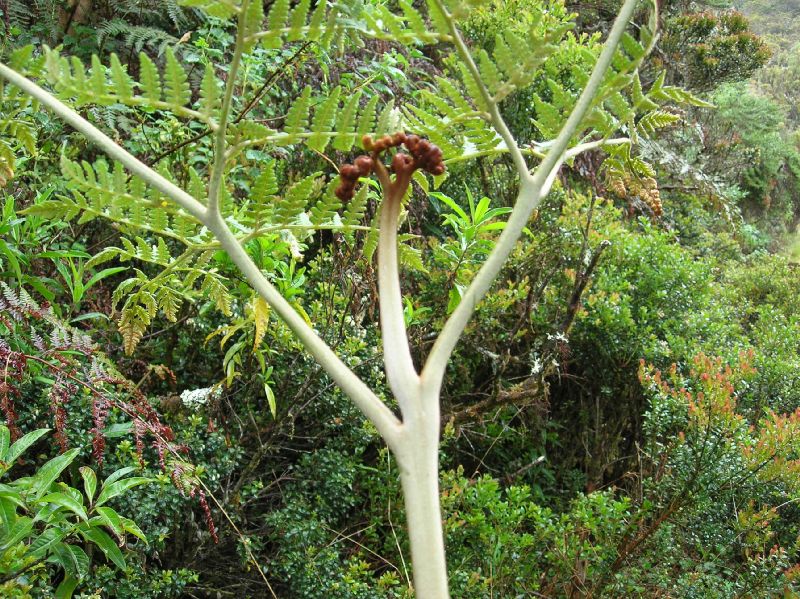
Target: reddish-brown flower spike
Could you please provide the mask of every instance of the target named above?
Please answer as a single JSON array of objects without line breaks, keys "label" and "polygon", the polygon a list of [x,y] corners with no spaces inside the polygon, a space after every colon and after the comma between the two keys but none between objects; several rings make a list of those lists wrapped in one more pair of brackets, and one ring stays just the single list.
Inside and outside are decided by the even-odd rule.
[{"label": "reddish-brown flower spike", "polygon": [[436,176],[444,174],[445,170],[445,165],[442,163],[438,163],[440,164],[435,165],[430,168],[426,169],[429,173]]},{"label": "reddish-brown flower spike", "polygon": [[355,159],[353,164],[346,164],[341,167],[339,173],[341,182],[334,193],[343,202],[353,198],[359,177],[365,177],[374,171],[375,162],[380,154],[391,148],[405,146],[409,153],[397,152],[392,159],[391,170],[397,175],[410,175],[415,169],[422,169],[433,175],[440,175],[445,172],[442,150],[428,140],[413,134],[407,134],[401,131],[390,135],[385,135],[377,140],[368,135],[364,135],[361,140],[364,149],[373,155],[360,155]]}]

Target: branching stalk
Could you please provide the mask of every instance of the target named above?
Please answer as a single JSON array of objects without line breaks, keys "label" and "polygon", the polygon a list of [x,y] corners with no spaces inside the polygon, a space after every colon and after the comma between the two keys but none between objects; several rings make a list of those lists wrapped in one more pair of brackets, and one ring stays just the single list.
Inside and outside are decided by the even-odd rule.
[{"label": "branching stalk", "polygon": [[[570,116],[532,177],[527,171],[520,175],[521,183],[515,206],[495,247],[465,292],[460,303],[445,324],[430,353],[421,375],[423,386],[439,390],[449,357],[475,309],[494,281],[518,240],[532,213],[546,195],[555,179],[557,171],[564,159],[568,144],[591,106],[637,4],[637,0],[626,0],[613,26],[588,82]],[[475,64],[450,16],[451,25],[455,43],[461,58],[468,64]],[[498,110],[492,112],[492,123],[501,134],[508,129]],[[436,0],[437,5],[444,11],[442,1]]]},{"label": "branching stalk", "polygon": [[[603,147],[617,145],[622,145],[631,143],[631,138],[611,138],[591,141],[579,144],[566,151],[564,160],[568,160],[585,152]],[[445,160],[446,165],[474,160],[483,157],[495,156],[508,153],[507,148],[496,148],[494,149],[481,151],[465,154]],[[519,150],[525,156],[530,156],[539,160],[543,160],[547,156],[546,148],[528,147],[524,147]]]},{"label": "branching stalk", "polygon": [[[587,84],[562,130],[549,148],[520,148],[503,118],[497,103],[482,82],[481,74],[443,0],[432,0],[449,24],[449,38],[477,84],[481,102],[487,107],[488,119],[503,140],[519,175],[520,187],[515,206],[496,245],[442,329],[419,376],[414,366],[405,327],[398,266],[397,225],[403,196],[408,188],[411,172],[396,172],[393,181],[384,165],[377,160],[374,167],[384,191],[379,242],[379,264],[380,312],[387,380],[401,407],[402,422],[335,353],[265,277],[223,218],[219,203],[227,161],[226,136],[238,71],[246,41],[244,21],[249,0],[244,0],[240,11],[236,43],[214,136],[214,159],[210,174],[207,207],[135,158],[57,98],[0,63],[0,76],[30,95],[139,178],[168,197],[209,229],[255,291],[262,296],[322,367],[376,427],[397,459],[404,493],[416,595],[422,599],[445,599],[449,598],[438,485],[438,463],[440,416],[440,388],[448,360],[476,307],[491,286],[524,230],[532,213],[548,193],[563,162],[581,153],[607,144],[629,143],[622,139],[589,141],[569,149],[569,144],[592,105],[638,0],[625,0]],[[542,161],[532,173],[525,157],[530,155]]]},{"label": "branching stalk", "polygon": [[390,387],[400,406],[404,420],[411,417],[413,413],[413,402],[418,390],[419,377],[414,365],[410,350],[404,318],[399,275],[397,237],[398,220],[401,210],[402,199],[409,185],[409,177],[400,175],[392,182],[385,167],[380,161],[376,161],[376,169],[383,188],[383,202],[381,206],[380,229],[378,252],[378,276],[381,330],[383,341],[385,369]]},{"label": "branching stalk", "polygon": [[504,141],[514,163],[521,181],[525,181],[530,177],[527,163],[513,135],[501,115],[499,107],[483,82],[479,69],[458,29],[455,21],[442,0],[433,0],[448,22],[450,29],[453,44],[477,85],[481,98],[488,108],[491,123]]},{"label": "branching stalk", "polygon": [[226,143],[227,128],[238,71],[242,56],[245,27],[244,20],[246,16],[249,0],[244,0],[242,4],[238,18],[237,36],[232,59],[228,74],[222,103],[219,113],[218,125],[214,135],[214,160],[209,180],[208,201],[208,208],[210,215],[220,214],[220,190],[227,160]]}]

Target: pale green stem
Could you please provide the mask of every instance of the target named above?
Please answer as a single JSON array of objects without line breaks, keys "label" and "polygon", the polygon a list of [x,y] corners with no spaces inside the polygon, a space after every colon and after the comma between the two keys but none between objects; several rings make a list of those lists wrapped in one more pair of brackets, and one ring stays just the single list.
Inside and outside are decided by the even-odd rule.
[{"label": "pale green stem", "polygon": [[[635,9],[638,0],[626,0],[613,26],[588,82],[571,114],[542,162],[531,177],[527,171],[520,173],[521,183],[517,200],[505,228],[492,252],[463,295],[461,301],[445,324],[428,357],[421,376],[424,388],[439,389],[450,355],[479,302],[490,288],[526,226],[532,212],[537,208],[555,177],[555,173],[562,162],[569,143],[592,103]],[[454,39],[462,59],[474,65],[471,56],[454,24],[452,28]],[[492,114],[492,123],[504,139],[508,129],[497,109]],[[506,141],[519,171],[525,163],[522,156],[516,157],[511,149],[517,146]],[[434,1],[444,10],[441,1]],[[492,99],[488,98],[489,107],[493,105]]]},{"label": "pale green stem", "polygon": [[414,404],[418,395],[419,377],[413,363],[408,340],[403,311],[398,262],[397,230],[402,198],[409,185],[409,176],[397,175],[395,181],[391,181],[388,172],[382,163],[376,162],[376,170],[383,187],[383,202],[381,206],[379,243],[378,250],[378,275],[381,331],[383,343],[385,369],[390,387],[400,407],[404,422],[413,417],[415,408]]},{"label": "pale green stem", "polygon": [[460,57],[464,62],[477,85],[481,98],[488,109],[491,123],[504,141],[518,172],[520,178],[522,182],[530,177],[529,169],[524,157],[517,144],[516,140],[501,115],[498,104],[494,100],[491,94],[483,83],[480,71],[464,41],[457,27],[455,20],[441,0],[433,0],[436,5],[448,22],[450,28],[452,40]]},{"label": "pale green stem", "polygon": [[440,412],[438,393],[425,393],[420,384],[420,378],[415,369],[410,351],[403,313],[397,254],[397,226],[402,200],[410,182],[410,173],[396,174],[393,182],[384,164],[376,161],[375,170],[382,186],[384,200],[381,207],[379,247],[379,297],[385,368],[389,384],[401,408],[403,423],[394,452],[400,471],[412,559],[414,585],[417,596],[426,599],[447,599],[449,595],[438,486],[438,459]]},{"label": "pale green stem", "polygon": [[[628,144],[631,143],[630,138],[613,138],[592,141],[583,143],[571,148],[565,153],[564,160],[566,161],[584,152],[607,146]],[[464,162],[483,157],[497,156],[508,152],[507,148],[497,148],[495,149],[465,154],[446,160],[445,164],[449,165],[455,163]],[[546,152],[542,149],[524,147],[519,149],[523,155],[533,157],[541,160],[546,157]]]},{"label": "pale green stem", "polygon": [[220,214],[220,191],[227,160],[226,147],[227,126],[231,108],[232,100],[243,50],[244,33],[245,29],[244,22],[247,12],[248,0],[243,0],[238,19],[237,36],[232,59],[227,77],[223,99],[219,114],[218,123],[214,139],[214,160],[209,180],[208,201],[208,209],[210,214]]}]

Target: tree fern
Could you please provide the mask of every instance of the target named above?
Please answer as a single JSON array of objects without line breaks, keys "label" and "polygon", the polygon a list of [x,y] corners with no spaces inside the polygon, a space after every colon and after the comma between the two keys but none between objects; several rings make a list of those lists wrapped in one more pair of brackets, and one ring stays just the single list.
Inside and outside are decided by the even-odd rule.
[{"label": "tree fern", "polygon": [[[329,4],[321,1],[312,12],[311,2],[275,0],[265,16],[259,0],[186,0],[182,3],[221,18],[235,18],[240,29],[217,112],[202,105],[191,108],[187,75],[174,56],[167,55],[163,74],[152,68],[131,88],[118,68],[109,73],[94,60],[90,70],[48,51],[48,77],[55,90],[74,105],[120,103],[201,121],[212,139],[213,161],[205,170],[189,176],[195,198],[176,186],[168,162],[156,172],[148,170],[108,138],[43,91],[1,65],[0,72],[86,134],[148,184],[121,176],[101,163],[79,164],[64,160],[71,196],[60,209],[92,218],[94,213],[125,224],[121,251],[131,260],[159,266],[152,278],[139,269],[115,291],[114,300],[123,302],[119,327],[130,352],[158,313],[173,319],[181,302],[199,290],[225,314],[234,312],[226,281],[205,255],[220,243],[228,256],[325,369],[373,422],[397,458],[403,478],[415,588],[423,596],[448,597],[447,578],[437,490],[437,457],[440,423],[436,404],[450,356],[471,315],[500,272],[535,209],[546,196],[562,163],[580,152],[604,145],[613,133],[631,131],[642,114],[642,95],[654,103],[688,100],[659,81],[646,95],[636,84],[635,71],[654,36],[643,28],[638,39],[623,36],[636,7],[636,0],[626,0],[602,51],[596,42],[556,32],[549,42],[541,29],[504,36],[498,50],[474,56],[459,33],[459,25],[483,0],[431,0],[427,3],[432,30],[411,1],[399,0],[397,11],[382,2]],[[443,145],[441,150],[413,135],[399,134],[364,142],[371,154],[341,168],[342,198],[350,199],[359,176],[377,175],[383,198],[364,244],[367,255],[379,244],[378,284],[387,381],[399,404],[401,418],[358,378],[315,333],[300,305],[290,302],[304,272],[292,258],[273,260],[268,274],[248,254],[249,244],[269,241],[268,231],[309,234],[317,227],[337,227],[361,217],[363,196],[349,214],[331,191],[337,182],[318,172],[279,186],[273,195],[272,175],[257,174],[247,149],[305,145],[316,152],[349,144],[355,129],[378,136],[417,126]],[[472,146],[482,152],[508,152],[518,176],[519,193],[502,234],[444,325],[420,373],[414,364],[404,323],[398,261],[420,268],[419,256],[398,233],[398,222],[414,169],[427,163],[426,172],[442,175],[442,158],[459,159]],[[289,109],[284,122],[275,129],[256,121],[234,118],[235,94],[241,79],[242,52],[258,43],[273,48],[298,37],[317,41],[324,52],[336,40],[374,38],[409,44],[452,42],[452,87],[444,98],[412,107],[378,100],[365,102],[359,109],[343,100],[346,88],[330,91],[306,89]],[[522,87],[537,84],[536,116],[543,143],[520,147],[503,118],[498,103]],[[239,339],[228,348],[223,363],[227,380],[232,382],[245,340]],[[195,237],[180,239],[172,227],[176,219],[192,217],[204,224]],[[252,169],[254,177],[234,189],[225,185],[233,164]],[[511,63],[511,52],[542,64],[536,79]],[[402,143],[411,155],[392,157],[394,176],[375,164]],[[266,209],[239,193],[244,187],[263,189]],[[159,239],[172,236],[186,248],[177,258],[171,255],[174,244]],[[165,195],[181,206],[180,210],[162,211]],[[191,264],[198,252],[204,261],[199,268]],[[621,154],[632,147],[614,140]],[[557,55],[575,60],[555,61]]]},{"label": "tree fern", "polygon": [[[384,135],[408,129],[433,141],[447,160],[462,160],[472,156],[506,151],[502,140],[491,125],[490,106],[535,83],[535,72],[559,52],[583,52],[583,59],[572,76],[583,85],[596,59],[596,50],[583,47],[569,33],[571,22],[554,27],[541,15],[533,17],[526,31],[506,31],[497,36],[492,52],[477,52],[477,74],[459,62],[455,77],[436,77],[439,94],[421,89],[416,104],[396,107],[392,101],[382,104],[379,97],[337,86],[327,91],[304,87],[276,128],[246,118],[227,126],[228,160],[241,160],[245,149],[304,145],[315,152],[350,151],[364,135]],[[162,237],[180,243],[189,251],[212,242],[192,216],[169,207],[160,193],[101,161],[80,166],[65,159],[61,165],[72,195],[34,207],[38,213],[84,221],[103,216],[117,222],[126,235],[115,258],[146,263],[184,273],[163,251]],[[261,3],[230,0],[184,0],[181,4],[221,18],[239,17],[246,50],[258,43],[273,48],[295,39],[319,40],[323,47],[336,35],[344,34],[418,44],[435,43],[452,38],[445,17],[432,2],[426,17],[410,2],[401,0],[395,13],[379,2],[362,7],[361,12],[345,14],[337,4],[304,0],[293,5],[287,0],[275,0],[264,14]],[[165,47],[161,67],[143,52],[139,56],[139,81],[134,81],[118,57],[112,54],[107,68],[94,57],[90,68],[46,49],[47,79],[61,96],[77,104],[119,105],[169,112],[181,118],[200,121],[214,131],[226,86],[211,63],[206,64],[197,90],[192,90],[188,74],[171,48]],[[315,172],[290,184],[283,194],[272,163],[267,163],[252,177],[249,196],[242,202],[223,201],[244,237],[290,228],[299,240],[321,228],[339,228],[351,234],[365,216],[367,192],[361,192],[345,207],[333,193],[339,182]],[[643,133],[666,122],[662,113],[639,117],[641,109],[677,98],[678,92],[658,81],[646,95],[633,72],[647,49],[648,33],[639,40],[625,36],[603,87],[576,137],[604,137],[626,125]],[[544,81],[549,97],[533,96],[537,126],[545,139],[556,136],[576,101],[576,94],[551,78]],[[162,306],[159,295],[139,278],[140,298],[126,305],[139,306],[125,324],[131,348],[138,333],[160,311],[173,313],[178,300],[166,295]],[[208,174],[189,169],[189,192],[200,202],[206,202]],[[204,290],[217,290],[216,279],[199,267],[190,279],[201,281]],[[476,2],[448,4],[454,19],[466,18]],[[215,303],[227,310],[225,299],[216,291]],[[166,167],[160,173],[173,183],[175,179]],[[176,284],[181,293],[190,293],[190,288]],[[223,185],[222,195],[229,198],[232,192]]]}]

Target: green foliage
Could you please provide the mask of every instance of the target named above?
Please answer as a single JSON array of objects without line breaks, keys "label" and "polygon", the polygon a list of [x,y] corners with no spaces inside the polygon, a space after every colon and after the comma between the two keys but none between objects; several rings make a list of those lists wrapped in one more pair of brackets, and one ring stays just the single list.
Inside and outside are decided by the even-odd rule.
[{"label": "green foliage", "polygon": [[443,225],[452,229],[456,238],[443,244],[438,248],[437,257],[452,274],[448,287],[449,297],[447,312],[451,313],[460,302],[463,291],[474,275],[474,269],[481,264],[494,246],[493,240],[488,236],[494,231],[503,230],[506,222],[494,220],[512,211],[510,208],[490,208],[490,198],[482,197],[476,204],[471,194],[467,189],[468,213],[464,210],[451,198],[442,193],[435,193],[431,195],[453,211],[443,215]]},{"label": "green foliage", "polygon": [[798,388],[797,303],[798,292],[795,267],[782,257],[765,255],[753,255],[749,261],[729,269],[725,277],[725,294],[736,307],[735,316],[755,351],[752,361],[755,373],[740,393],[739,410],[746,415],[754,419],[767,409],[782,413],[794,412],[800,403]]},{"label": "green foliage", "polygon": [[[121,547],[125,546],[127,534],[146,544],[147,540],[135,522],[104,504],[110,499],[126,492],[133,487],[149,483],[151,479],[140,477],[123,478],[133,469],[118,470],[107,477],[96,496],[97,482],[96,474],[87,467],[81,468],[85,493],[64,483],[56,482],[80,452],[76,447],[40,465],[32,475],[3,482],[0,497],[0,537],[3,541],[0,547],[0,572],[8,581],[4,586],[6,593],[25,587],[23,572],[32,571],[34,577],[49,578],[44,563],[51,563],[63,571],[63,579],[54,593],[60,597],[71,597],[74,590],[90,573],[90,558],[83,546],[91,544],[119,569],[124,571],[127,567]],[[11,433],[7,426],[0,425],[0,476],[4,477],[17,460],[49,430],[42,429],[28,433],[10,444]]]},{"label": "green foliage", "polygon": [[[577,94],[568,87],[583,87],[599,52],[600,44],[567,33],[573,24],[563,10],[553,18],[542,4],[523,25],[496,34],[492,51],[477,53],[483,80],[480,84],[463,64],[453,69],[454,78],[438,77],[435,82],[445,91],[444,98],[421,90],[419,103],[396,107],[391,99],[382,106],[377,95],[362,104],[363,89],[339,85],[313,92],[310,84],[289,104],[279,129],[252,118],[236,118],[228,127],[225,171],[232,181],[222,191],[226,219],[235,224],[244,241],[280,230],[296,258],[316,231],[337,230],[349,235],[363,226],[365,196],[346,209],[334,194],[338,179],[327,181],[321,172],[280,181],[271,165],[256,167],[252,159],[262,150],[297,149],[301,144],[314,152],[349,151],[364,134],[380,135],[407,128],[427,137],[442,148],[445,159],[462,160],[498,149],[498,139],[486,119],[483,83],[494,101],[501,101],[537,82],[548,90],[546,99],[534,94],[538,130],[547,138],[554,136],[574,105]],[[119,285],[113,299],[121,305],[119,327],[127,353],[132,352],[158,314],[174,322],[182,304],[203,293],[227,316],[233,309],[228,280],[208,258],[217,245],[193,218],[167,203],[162,193],[103,160],[76,162],[64,155],[61,165],[71,193],[29,207],[28,214],[88,223],[99,216],[113,221],[123,230],[122,247],[107,248],[88,265],[95,266],[113,259],[150,264]],[[231,92],[237,81],[220,82],[214,62],[206,61],[199,89],[173,49],[167,48],[162,67],[144,53],[139,54],[138,69],[125,65],[112,53],[107,66],[95,55],[88,70],[77,57],[67,58],[52,50],[45,49],[45,76],[59,96],[77,106],[128,107],[141,114],[166,113],[201,124],[210,133],[219,125],[220,97]],[[322,47],[345,31],[355,36],[408,43],[429,43],[445,39],[449,33],[430,34],[421,15],[408,2],[400,5],[402,16],[395,16],[380,2],[347,13],[345,7],[320,2],[313,11],[308,1],[290,7],[288,2],[276,1],[264,15],[259,2],[205,1],[187,3],[221,19],[237,16],[244,49],[257,53],[256,42],[269,49],[296,39],[319,41]],[[634,73],[653,42],[653,31],[642,27],[639,40],[627,36],[591,112],[575,137],[606,137],[622,127],[632,125],[641,108],[652,112],[643,115],[638,128],[645,134],[671,122],[667,113],[651,111],[661,102],[692,101],[691,97],[663,84],[662,77],[645,96]],[[189,191],[202,202],[207,194],[210,164],[188,165],[163,163],[159,167],[160,174],[175,185],[188,181]],[[578,58],[569,68],[569,85],[556,79],[568,57]],[[471,7],[453,6],[455,18],[468,18]],[[408,247],[401,252],[408,263],[423,266]],[[540,66],[549,74],[544,81],[532,78]],[[128,75],[128,71],[138,70],[138,82]],[[632,89],[632,103],[622,94]],[[514,59],[525,55],[527,62]]]},{"label": "green foliage", "polygon": [[616,500],[611,493],[597,493],[576,498],[566,513],[558,514],[531,501],[531,490],[525,486],[512,486],[502,489],[497,481],[485,476],[475,480],[468,480],[460,472],[447,474],[444,481],[446,524],[449,546],[455,548],[448,558],[457,565],[452,576],[454,595],[476,597],[532,595],[538,593],[550,596],[567,597],[581,587],[591,588],[608,562],[613,559],[615,542],[630,516],[630,504],[627,499]]},{"label": "green foliage", "polygon": [[743,84],[720,87],[712,98],[718,107],[710,123],[721,139],[718,144],[719,151],[730,161],[743,163],[743,167],[735,179],[747,195],[747,201],[743,206],[745,214],[757,218],[766,216],[766,229],[781,232],[782,223],[792,223],[798,211],[796,199],[800,184],[800,154],[794,142],[787,134],[785,127],[785,112],[774,102],[751,92]]},{"label": "green foliage", "polygon": [[[4,188],[9,181],[14,175],[18,154],[25,152],[31,155],[36,154],[36,133],[30,118],[30,112],[34,108],[31,98],[12,88],[7,88],[4,82],[0,84],[0,96],[3,108],[0,118],[0,189]],[[22,68],[31,58],[32,48],[23,48],[12,53],[8,61],[11,68]]]},{"label": "green foliage", "polygon": [[147,0],[112,0],[99,7],[93,5],[90,9],[79,3],[65,4],[52,0],[10,0],[6,4],[7,22],[11,27],[10,33],[22,43],[47,43],[52,45],[63,44],[70,52],[86,57],[99,50],[125,52],[140,51],[144,48],[156,50],[160,54],[169,46],[176,44],[183,33],[197,24],[197,15],[181,8],[176,0],[165,0],[156,4]]},{"label": "green foliage", "polygon": [[662,44],[669,57],[681,63],[684,79],[682,83],[690,88],[708,90],[726,81],[746,79],[770,58],[771,52],[764,42],[750,31],[748,22],[743,14],[733,11],[717,13],[707,11],[695,13],[682,14],[671,19],[666,23],[666,34]]},{"label": "green foliage", "polygon": [[[708,576],[719,583],[704,582],[702,586],[718,584],[723,591],[715,596],[731,596],[745,591],[764,595],[795,592],[787,567],[790,563],[794,535],[790,533],[795,517],[794,511],[781,509],[794,502],[797,491],[796,413],[783,415],[768,410],[756,415],[750,422],[739,413],[737,393],[755,373],[751,366],[752,354],[742,353],[737,364],[729,366],[701,354],[694,358],[688,380],[674,367],[663,373],[642,367],[642,380],[653,395],[651,411],[646,414],[650,448],[649,457],[656,473],[649,485],[655,521],[667,514],[673,515],[678,526],[670,531],[673,536],[679,528],[694,531],[675,540],[689,552],[695,546],[709,565]],[[680,588],[688,586],[689,581],[678,576],[675,585]]]}]

